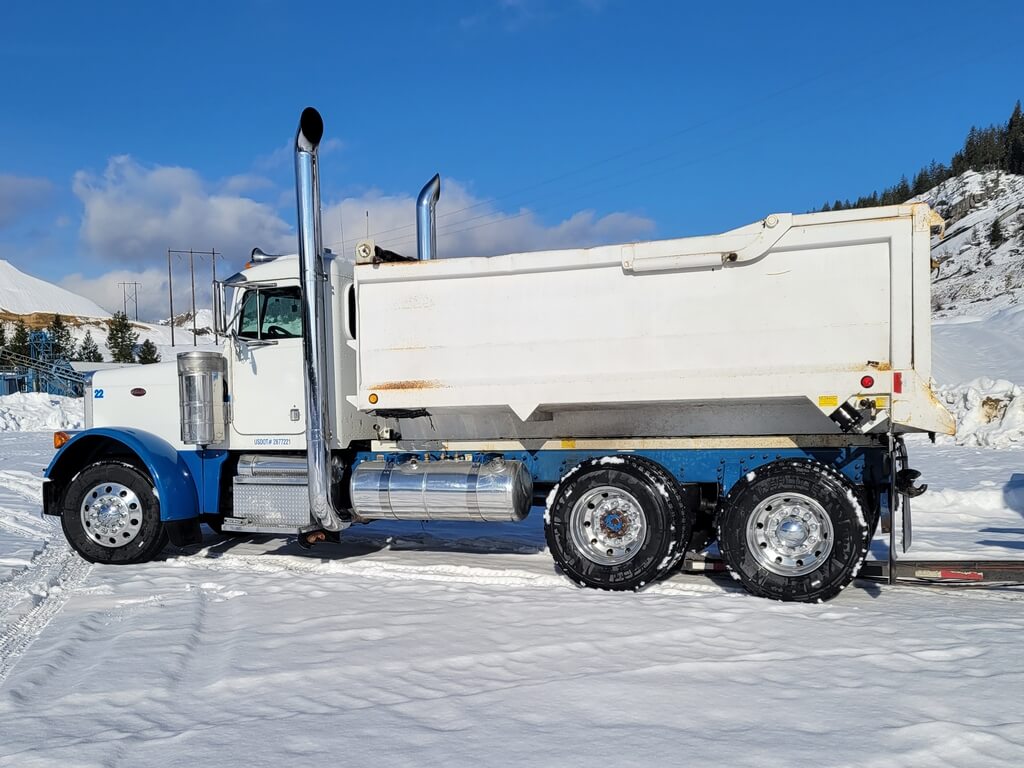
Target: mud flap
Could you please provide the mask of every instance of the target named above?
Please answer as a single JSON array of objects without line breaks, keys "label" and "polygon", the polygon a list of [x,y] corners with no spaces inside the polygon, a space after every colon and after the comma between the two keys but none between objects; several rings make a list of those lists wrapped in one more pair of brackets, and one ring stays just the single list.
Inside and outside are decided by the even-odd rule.
[{"label": "mud flap", "polygon": [[203,538],[198,517],[165,521],[163,525],[170,541],[174,546],[183,547],[201,543]]}]

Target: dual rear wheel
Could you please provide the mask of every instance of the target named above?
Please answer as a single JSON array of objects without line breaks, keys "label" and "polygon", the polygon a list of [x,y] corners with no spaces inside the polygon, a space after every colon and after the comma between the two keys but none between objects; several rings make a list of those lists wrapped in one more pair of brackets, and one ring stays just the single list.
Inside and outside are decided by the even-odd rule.
[{"label": "dual rear wheel", "polygon": [[553,492],[545,516],[545,532],[549,548],[557,564],[570,579],[584,586],[613,590],[636,590],[669,574],[685,553],[693,528],[694,512],[685,505],[677,482],[663,467],[643,457],[625,455],[589,459],[568,472]]},{"label": "dual rear wheel", "polygon": [[784,460],[774,462],[750,473],[736,484],[722,504],[717,521],[719,547],[730,569],[750,592],[756,595],[784,601],[819,602],[832,598],[848,585],[856,575],[866,556],[877,521],[862,492],[845,476],[833,467],[810,461]]},{"label": "dual rear wheel", "polygon": [[[744,476],[720,504],[715,524],[719,547],[728,566],[751,594],[780,600],[811,602],[832,598],[853,579],[866,555],[875,523],[858,488],[834,468],[811,461],[781,459]],[[670,574],[690,546],[699,509],[686,498],[676,480],[660,465],[644,457],[625,455],[587,460],[569,472],[551,495],[545,515],[545,536],[555,561],[569,578],[584,586],[613,590],[639,589]]]}]

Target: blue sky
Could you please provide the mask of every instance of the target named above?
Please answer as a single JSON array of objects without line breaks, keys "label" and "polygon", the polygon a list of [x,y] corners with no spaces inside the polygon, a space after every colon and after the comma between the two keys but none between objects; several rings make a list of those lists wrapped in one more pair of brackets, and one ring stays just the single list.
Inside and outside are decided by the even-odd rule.
[{"label": "blue sky", "polygon": [[326,239],[338,246],[370,231],[385,245],[412,252],[412,197],[435,170],[443,175],[440,250],[459,255],[704,233],[742,225],[773,211],[804,211],[830,199],[867,193],[956,150],[970,125],[1005,120],[1015,100],[1024,96],[1024,7],[1019,3],[683,3],[610,0],[327,3],[260,2],[4,4],[0,17],[0,258],[115,307],[120,303],[119,279],[141,279],[145,315],[160,316],[167,248],[216,248],[226,253],[226,269],[241,264],[251,246],[284,250],[293,240],[294,203],[289,145],[300,110],[311,103],[321,109],[328,129],[322,165]]}]

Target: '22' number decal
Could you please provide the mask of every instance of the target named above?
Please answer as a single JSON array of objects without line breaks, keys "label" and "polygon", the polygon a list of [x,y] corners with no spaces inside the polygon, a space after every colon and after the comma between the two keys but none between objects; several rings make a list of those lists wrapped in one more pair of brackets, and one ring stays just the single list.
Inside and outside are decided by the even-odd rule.
[{"label": "'22' number decal", "polygon": [[93,395],[94,399],[104,399],[104,389],[95,389]]}]

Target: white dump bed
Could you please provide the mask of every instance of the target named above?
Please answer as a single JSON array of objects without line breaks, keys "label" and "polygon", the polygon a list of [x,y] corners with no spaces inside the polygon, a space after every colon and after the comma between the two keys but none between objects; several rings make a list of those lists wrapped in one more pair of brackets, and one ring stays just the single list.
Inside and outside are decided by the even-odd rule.
[{"label": "white dump bed", "polygon": [[356,407],[366,410],[427,410],[433,418],[480,418],[524,434],[574,412],[615,413],[645,413],[644,434],[776,434],[838,431],[827,416],[847,401],[865,412],[861,429],[884,429],[890,416],[898,428],[952,433],[953,420],[931,394],[930,289],[929,231],[939,220],[924,203],[901,206],[801,215],[783,214],[719,235],[581,249],[427,261],[355,265],[355,286],[358,315]]}]

